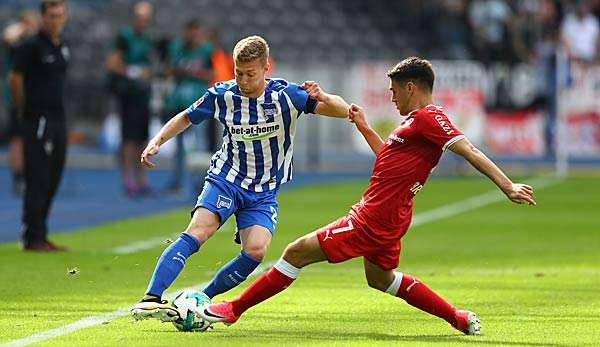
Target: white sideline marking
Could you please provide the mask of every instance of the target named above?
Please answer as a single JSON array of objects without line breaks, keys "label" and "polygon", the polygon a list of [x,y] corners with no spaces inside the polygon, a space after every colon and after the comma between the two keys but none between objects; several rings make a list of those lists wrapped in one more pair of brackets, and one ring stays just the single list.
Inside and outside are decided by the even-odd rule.
[{"label": "white sideline marking", "polygon": [[[414,216],[411,227],[417,226],[479,208],[506,199],[501,192],[496,190],[486,193],[444,206],[420,213]],[[126,307],[103,315],[88,317],[67,325],[35,334],[0,345],[0,347],[10,347],[25,346],[55,338],[76,331],[104,323],[128,314],[131,307]],[[157,242],[163,242],[165,238],[157,238],[149,240],[134,243],[121,247],[115,248],[114,252],[120,249],[123,254],[133,253],[142,250],[156,246]],[[560,183],[563,179],[544,177],[532,180],[528,183],[533,186],[535,190],[539,190]],[[275,262],[270,263],[259,266],[249,277],[254,276],[272,266]],[[165,296],[169,301],[173,298],[175,294],[171,293]],[[194,287],[202,287],[209,283],[205,282]],[[150,241],[156,242],[152,245],[149,245]],[[185,289],[180,289],[177,293]]]},{"label": "white sideline marking", "polygon": [[135,242],[123,246],[117,247],[112,249],[112,252],[119,255],[130,254],[145,250],[151,249],[161,244],[166,244],[166,237],[163,236]]},{"label": "white sideline marking", "polygon": [[[113,248],[111,252],[116,254],[123,255],[130,254],[151,249],[161,245],[166,245],[166,239],[168,238],[163,236],[135,242],[121,246]],[[228,230],[231,222],[229,220],[222,226],[221,226],[220,230]],[[179,236],[179,233],[171,236],[172,240],[176,240]]]},{"label": "white sideline marking", "polygon": [[[80,330],[102,324],[129,314],[131,307],[124,307],[112,312],[96,316],[87,317],[67,325],[37,333],[20,339],[13,340],[4,344],[0,345],[0,347],[17,347],[26,346],[55,338]],[[249,278],[257,275],[263,272],[273,266],[275,261],[260,265],[247,277]],[[191,289],[196,289],[196,287],[205,287],[209,282],[207,281],[194,286],[185,288],[169,293],[164,297],[171,301],[176,294],[184,290]]]},{"label": "white sideline marking", "polygon": [[[415,227],[441,219],[453,216],[472,210],[479,208],[507,199],[500,190],[496,190],[485,193],[450,204],[436,208],[417,214],[414,216],[410,227]],[[535,191],[560,183],[564,179],[542,177],[540,178],[532,179],[528,184],[532,186]]]}]

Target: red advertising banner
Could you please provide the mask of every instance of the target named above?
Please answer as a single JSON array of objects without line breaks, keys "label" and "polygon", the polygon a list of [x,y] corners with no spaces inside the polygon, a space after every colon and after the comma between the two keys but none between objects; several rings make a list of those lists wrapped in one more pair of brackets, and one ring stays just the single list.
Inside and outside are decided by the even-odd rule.
[{"label": "red advertising banner", "polygon": [[537,111],[516,111],[512,112],[494,112],[488,113],[486,120],[485,133],[485,143],[488,150],[494,154],[505,155],[532,156],[543,155],[545,151],[544,131],[545,121],[543,114]]},{"label": "red advertising banner", "polygon": [[596,157],[600,155],[600,116],[597,112],[593,112],[570,113],[566,115],[567,138],[568,138],[567,146],[569,154],[574,156],[585,157],[591,156]]}]

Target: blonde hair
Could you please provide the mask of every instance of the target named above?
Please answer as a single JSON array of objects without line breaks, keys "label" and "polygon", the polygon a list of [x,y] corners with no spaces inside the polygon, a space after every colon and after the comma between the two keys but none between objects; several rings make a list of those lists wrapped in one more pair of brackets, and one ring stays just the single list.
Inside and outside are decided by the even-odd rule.
[{"label": "blonde hair", "polygon": [[239,41],[235,46],[233,52],[233,57],[235,61],[240,62],[249,62],[258,59],[264,64],[266,64],[268,60],[269,54],[269,47],[265,39],[257,35],[247,37]]}]

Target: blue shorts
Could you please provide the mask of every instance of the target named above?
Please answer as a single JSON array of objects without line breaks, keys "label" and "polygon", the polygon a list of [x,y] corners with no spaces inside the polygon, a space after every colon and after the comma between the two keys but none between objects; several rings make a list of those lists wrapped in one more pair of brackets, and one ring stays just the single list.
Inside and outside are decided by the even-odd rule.
[{"label": "blue shorts", "polygon": [[233,184],[217,176],[209,174],[206,178],[203,189],[198,199],[195,207],[192,211],[192,216],[196,209],[200,207],[205,208],[216,214],[220,217],[220,226],[222,226],[233,213],[236,217],[237,227],[235,238],[236,243],[240,243],[239,234],[239,230],[255,225],[263,226],[269,230],[272,235],[274,234],[278,215],[278,206],[277,199],[278,189],[264,192],[257,192],[249,191],[239,186]]}]

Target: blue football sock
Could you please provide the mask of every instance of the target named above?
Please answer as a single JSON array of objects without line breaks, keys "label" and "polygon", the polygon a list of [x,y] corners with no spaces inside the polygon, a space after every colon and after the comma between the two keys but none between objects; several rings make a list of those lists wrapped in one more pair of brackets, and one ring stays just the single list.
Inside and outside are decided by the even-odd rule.
[{"label": "blue football sock", "polygon": [[168,247],[163,252],[159,259],[148,287],[146,293],[155,296],[161,297],[165,290],[172,284],[183,268],[188,257],[199,250],[200,244],[198,240],[192,236],[186,233],[182,233],[180,237]]},{"label": "blue football sock", "polygon": [[239,255],[221,268],[216,274],[211,282],[203,291],[208,297],[212,298],[217,295],[225,292],[235,287],[245,280],[256,268],[261,262],[261,261],[250,256],[242,250]]}]

